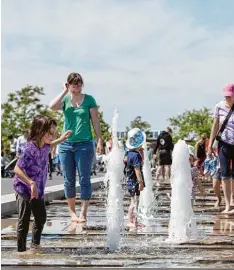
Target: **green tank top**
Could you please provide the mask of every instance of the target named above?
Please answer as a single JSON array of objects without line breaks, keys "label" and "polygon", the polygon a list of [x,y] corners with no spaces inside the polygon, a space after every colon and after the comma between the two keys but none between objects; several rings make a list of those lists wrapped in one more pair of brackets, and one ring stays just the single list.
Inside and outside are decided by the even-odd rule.
[{"label": "green tank top", "polygon": [[64,131],[71,130],[72,130],[72,134],[68,137],[67,141],[73,142],[77,142],[90,141],[94,138],[92,138],[91,125],[91,120],[90,109],[93,108],[97,108],[97,105],[95,99],[90,95],[85,94],[84,99],[82,103],[79,107],[73,107],[70,100],[71,99],[71,95],[69,92],[63,99],[63,103],[64,125]]}]

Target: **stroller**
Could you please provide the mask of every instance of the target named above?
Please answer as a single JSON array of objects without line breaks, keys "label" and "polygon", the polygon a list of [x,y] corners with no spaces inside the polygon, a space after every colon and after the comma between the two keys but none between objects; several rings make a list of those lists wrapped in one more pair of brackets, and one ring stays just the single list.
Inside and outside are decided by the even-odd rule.
[{"label": "stroller", "polygon": [[3,172],[3,176],[7,178],[13,178],[15,174],[14,171],[15,166],[17,162],[18,158],[14,158],[13,160],[9,161],[9,162],[5,167]]}]

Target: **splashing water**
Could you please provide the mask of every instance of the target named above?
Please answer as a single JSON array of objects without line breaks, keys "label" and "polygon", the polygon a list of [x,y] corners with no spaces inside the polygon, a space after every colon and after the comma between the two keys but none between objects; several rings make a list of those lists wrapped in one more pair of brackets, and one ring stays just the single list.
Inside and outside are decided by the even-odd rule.
[{"label": "splashing water", "polygon": [[183,140],[179,140],[176,144],[174,148],[173,154],[172,171],[171,182],[172,186],[171,205],[171,213],[169,225],[169,241],[178,243],[187,241],[192,238],[196,238],[196,223],[194,218],[194,214],[191,203],[192,182],[191,173],[191,166],[189,162],[189,153],[187,144]]},{"label": "splashing water", "polygon": [[140,195],[139,210],[139,215],[143,217],[141,218],[147,218],[152,217],[152,213],[154,210],[155,200],[153,190],[153,182],[152,178],[150,162],[148,156],[147,149],[147,145],[145,141],[144,146],[144,159],[143,172],[145,184],[145,188],[144,189],[141,193]]},{"label": "splashing water", "polygon": [[114,114],[112,121],[112,128],[111,126],[112,133],[112,137],[113,145],[112,150],[109,154],[107,166],[107,172],[106,174],[108,178],[109,185],[107,205],[107,245],[110,250],[115,250],[119,248],[120,241],[124,226],[123,196],[122,191],[122,183],[124,164],[123,165],[124,151],[118,147],[118,142],[117,135],[117,131],[118,113],[116,108]]}]

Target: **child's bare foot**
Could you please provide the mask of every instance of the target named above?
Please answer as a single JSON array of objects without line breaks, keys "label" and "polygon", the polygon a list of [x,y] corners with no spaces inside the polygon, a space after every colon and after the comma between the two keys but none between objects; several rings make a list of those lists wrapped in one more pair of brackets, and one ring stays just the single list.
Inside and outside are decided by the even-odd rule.
[{"label": "child's bare foot", "polygon": [[131,228],[136,228],[136,224],[132,222],[130,222],[126,225]]},{"label": "child's bare foot", "polygon": [[226,213],[228,215],[234,215],[234,209]]},{"label": "child's bare foot", "polygon": [[219,197],[214,205],[215,208],[219,208],[221,204],[221,196],[220,199]]},{"label": "child's bare foot", "polygon": [[224,214],[228,214],[226,213],[230,212],[230,207],[227,208],[223,211],[220,213]]},{"label": "child's bare foot", "polygon": [[133,232],[136,233],[137,232],[137,228],[135,227],[130,227],[129,230],[129,232]]},{"label": "child's bare foot", "polygon": [[19,257],[23,257],[21,258],[34,255],[34,251],[33,253],[32,250],[29,250],[21,252],[16,252],[16,256]]},{"label": "child's bare foot", "polygon": [[145,225],[141,223],[137,223],[136,225],[138,228],[142,228],[146,226]]},{"label": "child's bare foot", "polygon": [[154,182],[155,186],[159,187],[160,185],[160,184],[156,179]]}]

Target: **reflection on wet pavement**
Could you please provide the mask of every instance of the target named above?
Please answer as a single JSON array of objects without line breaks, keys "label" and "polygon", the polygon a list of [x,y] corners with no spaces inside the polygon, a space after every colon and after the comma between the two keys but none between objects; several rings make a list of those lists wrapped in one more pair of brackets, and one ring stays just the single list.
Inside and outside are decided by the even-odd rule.
[{"label": "reflection on wet pavement", "polygon": [[[128,230],[126,216],[130,199],[124,187],[125,232],[122,238],[120,250],[113,252],[108,251],[106,243],[106,190],[99,190],[95,192],[92,198],[90,206],[86,225],[84,226],[71,222],[70,219],[66,201],[53,201],[47,208],[47,221],[44,228],[41,243],[44,248],[44,253],[22,258],[18,258],[16,254],[16,237],[17,215],[13,215],[11,218],[3,219],[1,224],[2,240],[2,265],[23,265],[27,266],[34,265],[53,266],[51,265],[64,266],[82,266],[139,267],[195,267],[232,268],[234,261],[234,217],[221,215],[222,205],[220,209],[212,208],[215,202],[215,198],[211,188],[211,183],[205,183],[206,189],[210,189],[209,195],[205,198],[198,196],[195,205],[195,211],[198,230],[198,239],[186,243],[174,245],[166,242],[168,235],[168,226],[170,215],[170,200],[166,194],[170,192],[170,187],[169,183],[161,183],[160,187],[154,190],[156,199],[156,210],[151,219],[141,221],[146,226],[135,230]],[[30,245],[31,237],[31,233],[28,234],[28,246]],[[78,206],[80,197],[77,195]]]}]

